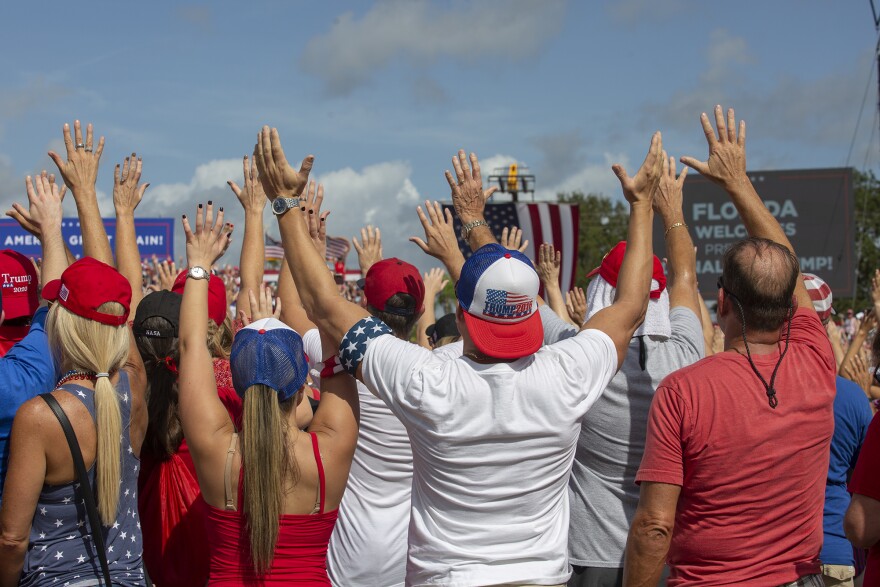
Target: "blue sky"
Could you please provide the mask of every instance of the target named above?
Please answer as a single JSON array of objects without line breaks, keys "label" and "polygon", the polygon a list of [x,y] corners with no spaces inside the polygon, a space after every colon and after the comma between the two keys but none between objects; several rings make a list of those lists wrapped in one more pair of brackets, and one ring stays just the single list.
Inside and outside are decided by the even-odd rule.
[{"label": "blue sky", "polygon": [[[877,167],[877,137],[868,151],[877,103],[876,75],[871,66],[876,37],[868,1],[783,0],[717,3],[692,0],[631,0],[580,2],[557,0],[365,2],[219,2],[207,4],[147,3],[7,3],[3,10],[5,51],[0,52],[0,207],[23,200],[23,176],[51,165],[46,150],[61,148],[61,125],[78,117],[108,139],[98,184],[104,214],[111,214],[112,166],[133,150],[144,157],[144,180],[150,182],[141,215],[178,217],[209,197],[224,203],[238,224],[242,217],[225,180],[241,180],[241,155],[250,152],[261,124],[278,127],[290,159],[316,154],[315,175],[326,183],[331,234],[349,237],[367,221],[383,228],[386,256],[399,255],[426,269],[434,264],[405,240],[420,231],[414,209],[424,199],[448,199],[443,173],[458,148],[477,151],[486,168],[519,160],[537,175],[539,198],[552,198],[559,189],[619,195],[610,164],[620,161],[633,170],[643,158],[652,131],[660,129],[670,154],[705,156],[706,148],[697,117],[717,103],[734,106],[748,124],[749,168],[758,169],[844,166],[869,75],[873,75],[850,165]],[[227,260],[237,263],[237,245]]]}]

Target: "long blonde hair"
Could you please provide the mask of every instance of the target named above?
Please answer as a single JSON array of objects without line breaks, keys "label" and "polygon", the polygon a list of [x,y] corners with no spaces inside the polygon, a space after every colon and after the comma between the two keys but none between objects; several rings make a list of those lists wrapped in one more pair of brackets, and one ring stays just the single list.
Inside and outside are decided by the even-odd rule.
[{"label": "long blonde hair", "polygon": [[258,574],[264,574],[271,566],[277,541],[287,473],[292,469],[291,487],[296,485],[299,479],[299,472],[295,459],[291,459],[288,447],[288,429],[287,418],[282,414],[288,414],[299,394],[279,403],[277,392],[264,384],[255,384],[246,390],[244,396],[241,439],[243,478],[242,510],[245,517],[250,541],[251,559]]},{"label": "long blonde hair", "polygon": [[[129,329],[126,325],[112,326],[78,316],[56,302],[49,312],[46,328],[52,352],[57,364],[72,369],[112,374],[120,369],[127,359],[129,348]],[[97,508],[104,525],[111,525],[116,518],[121,474],[120,439],[122,432],[121,413],[117,393],[109,378],[103,377],[96,380],[94,399],[95,403],[97,444],[96,465],[97,488],[96,492]],[[118,316],[124,314],[123,306],[116,302],[107,302],[98,308],[99,312]]]}]

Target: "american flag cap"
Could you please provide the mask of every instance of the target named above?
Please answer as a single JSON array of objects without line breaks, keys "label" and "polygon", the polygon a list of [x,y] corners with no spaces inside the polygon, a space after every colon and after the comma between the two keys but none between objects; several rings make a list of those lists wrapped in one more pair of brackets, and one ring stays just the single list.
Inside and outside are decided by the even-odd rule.
[{"label": "american flag cap", "polygon": [[832,305],[833,298],[831,289],[826,282],[814,274],[810,273],[803,273],[803,281],[818,316],[823,323],[827,321],[834,312]]},{"label": "american flag cap", "polygon": [[456,295],[464,314],[464,318],[470,337],[479,350],[487,356],[504,359],[515,359],[532,354],[539,349],[543,341],[543,326],[537,310],[537,297],[541,282],[531,262],[524,254],[491,243],[479,249],[465,262],[456,289]]},{"label": "american flag cap", "polygon": [[234,337],[230,359],[230,369],[234,387],[239,396],[244,397],[246,391],[255,384],[263,384],[275,390],[281,402],[290,398],[305,384],[309,369],[304,352],[302,339],[298,333],[285,324],[274,318],[265,318],[256,321],[238,331]]}]

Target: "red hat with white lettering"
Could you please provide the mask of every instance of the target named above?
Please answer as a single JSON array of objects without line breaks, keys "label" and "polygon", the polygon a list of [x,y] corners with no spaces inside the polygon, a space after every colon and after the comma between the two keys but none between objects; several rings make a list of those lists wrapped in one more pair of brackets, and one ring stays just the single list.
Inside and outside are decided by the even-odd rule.
[{"label": "red hat with white lettering", "polygon": [[39,304],[38,288],[39,282],[35,266],[27,257],[13,250],[7,249],[0,251],[0,286],[6,320],[33,316],[37,309]]},{"label": "red hat with white lettering", "polygon": [[[47,283],[42,292],[43,298],[50,301],[55,301],[74,314],[109,326],[120,326],[126,323],[129,315],[132,292],[129,282],[114,268],[91,257],[85,257],[70,265],[62,274],[60,278]],[[122,315],[109,314],[99,311],[100,306],[109,302],[114,302],[122,305],[124,310]]]},{"label": "red hat with white lettering", "polygon": [[[620,269],[622,265],[626,249],[626,241],[621,241],[610,250],[605,256],[599,266],[587,274],[588,279],[593,277],[598,274],[613,287],[617,287],[617,283]],[[650,299],[659,299],[666,286],[666,277],[663,270],[662,264],[658,257],[654,254],[653,259],[653,269],[652,280],[658,284],[656,289],[650,290]]]}]

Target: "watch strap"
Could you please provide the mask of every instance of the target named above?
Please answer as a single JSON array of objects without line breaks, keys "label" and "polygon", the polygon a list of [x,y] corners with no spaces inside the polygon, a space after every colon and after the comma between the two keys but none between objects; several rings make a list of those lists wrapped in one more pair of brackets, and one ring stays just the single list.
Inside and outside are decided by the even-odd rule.
[{"label": "watch strap", "polygon": [[477,220],[463,225],[461,230],[463,239],[467,240],[471,231],[475,228],[479,226],[489,226],[485,220]]}]

